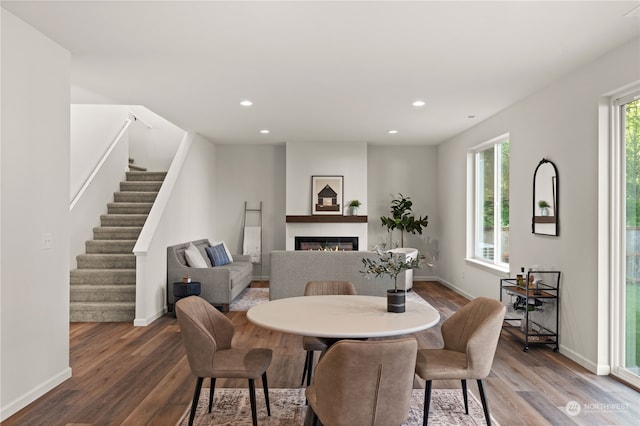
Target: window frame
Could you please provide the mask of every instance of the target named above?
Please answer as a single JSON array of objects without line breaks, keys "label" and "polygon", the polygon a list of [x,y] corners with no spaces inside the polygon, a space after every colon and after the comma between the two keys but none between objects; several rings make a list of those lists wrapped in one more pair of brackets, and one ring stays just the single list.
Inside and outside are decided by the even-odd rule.
[{"label": "window frame", "polygon": [[631,89],[618,93],[610,98],[609,108],[611,112],[610,119],[611,138],[610,149],[611,163],[610,190],[611,198],[609,216],[610,214],[609,235],[610,239],[609,256],[610,268],[609,272],[610,294],[610,336],[611,340],[610,351],[610,373],[624,382],[639,386],[640,382],[638,376],[630,372],[625,365],[625,352],[624,348],[626,343],[625,328],[626,321],[625,282],[626,273],[624,263],[626,247],[625,229],[626,225],[626,214],[623,201],[626,196],[625,171],[625,156],[624,123],[623,106],[630,101],[640,99],[640,89],[637,85]]},{"label": "window frame", "polygon": [[[468,149],[467,154],[467,228],[466,261],[484,268],[504,274],[510,271],[510,264],[502,261],[502,246],[499,242],[502,235],[502,229],[498,226],[498,233],[494,230],[494,256],[493,260],[477,255],[480,241],[479,236],[481,229],[479,225],[483,218],[479,211],[480,191],[479,187],[481,180],[479,176],[478,159],[478,154],[492,148],[510,142],[510,133],[505,133]],[[494,224],[501,224],[502,196],[499,185],[502,180],[500,150],[494,152],[495,157],[494,166]],[[499,247],[496,252],[495,247]]]}]

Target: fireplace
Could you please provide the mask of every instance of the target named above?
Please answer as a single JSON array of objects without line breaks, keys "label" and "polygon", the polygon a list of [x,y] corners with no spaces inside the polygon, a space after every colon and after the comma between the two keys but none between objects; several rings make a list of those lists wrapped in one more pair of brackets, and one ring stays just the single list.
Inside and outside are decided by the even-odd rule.
[{"label": "fireplace", "polygon": [[315,236],[304,236],[306,237],[295,236],[295,250],[321,250],[344,251],[358,251],[358,237],[337,237]]}]

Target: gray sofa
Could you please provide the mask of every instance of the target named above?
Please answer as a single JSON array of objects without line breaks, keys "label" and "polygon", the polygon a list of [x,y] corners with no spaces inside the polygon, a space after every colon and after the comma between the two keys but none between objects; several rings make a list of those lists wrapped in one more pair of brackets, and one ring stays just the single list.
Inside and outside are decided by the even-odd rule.
[{"label": "gray sofa", "polygon": [[[303,296],[306,283],[313,280],[345,280],[353,283],[358,295],[386,296],[386,291],[394,287],[393,281],[390,277],[378,278],[365,276],[358,271],[363,269],[362,258],[367,257],[377,260],[378,256],[376,252],[363,251],[272,251],[270,255],[270,281],[269,288],[270,300],[299,296]],[[398,282],[403,282],[399,275]]]},{"label": "gray sofa", "polygon": [[197,247],[209,267],[205,268],[193,268],[188,266],[184,252],[191,242],[189,242],[167,247],[167,305],[169,312],[172,312],[175,301],[173,293],[173,283],[182,281],[185,275],[191,276],[192,282],[201,282],[201,292],[200,296],[212,304],[221,307],[224,312],[229,311],[229,305],[240,292],[251,284],[253,268],[249,255],[233,255],[233,262],[223,266],[212,266],[204,248],[211,245],[207,239],[191,241]]}]

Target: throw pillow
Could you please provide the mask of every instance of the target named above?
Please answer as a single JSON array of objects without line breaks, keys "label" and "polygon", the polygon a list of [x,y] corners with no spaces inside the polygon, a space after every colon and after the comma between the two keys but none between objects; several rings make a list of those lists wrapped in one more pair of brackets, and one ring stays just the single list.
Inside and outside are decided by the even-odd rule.
[{"label": "throw pillow", "polygon": [[203,257],[196,246],[191,242],[186,250],[185,248],[185,256],[188,266],[195,268],[207,268],[208,266],[205,259]]},{"label": "throw pillow", "polygon": [[205,249],[210,259],[213,266],[220,266],[225,265],[231,263],[224,248],[224,244],[220,244],[210,247],[206,247]]},{"label": "throw pillow", "polygon": [[210,245],[212,246],[215,246],[221,244],[222,244],[226,252],[229,262],[233,262],[233,258],[226,244],[226,243],[222,242],[214,242]]}]

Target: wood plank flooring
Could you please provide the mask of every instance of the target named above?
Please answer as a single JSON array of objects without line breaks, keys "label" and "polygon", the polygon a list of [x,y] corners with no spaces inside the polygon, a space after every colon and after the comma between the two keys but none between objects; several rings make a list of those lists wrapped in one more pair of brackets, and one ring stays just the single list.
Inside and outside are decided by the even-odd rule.
[{"label": "wood plank flooring", "polygon": [[[166,315],[147,327],[134,327],[129,324],[103,323],[72,323],[70,331],[70,352],[73,377],[5,421],[2,425],[174,425],[190,405],[195,379],[190,373],[176,320],[171,315]],[[485,380],[491,412],[502,425],[637,425],[640,421],[640,393],[609,377],[594,375],[562,355],[544,347],[533,347],[525,354],[521,344],[503,332],[498,348],[491,375]],[[270,388],[290,388],[299,386],[304,360],[300,337],[262,329],[248,322],[244,312],[232,312],[227,314],[236,326],[235,346],[268,347],[274,349],[274,359],[268,372]],[[466,303],[466,299],[437,282],[415,282],[413,289],[439,310],[443,321]],[[442,344],[438,326],[415,335],[420,347],[435,347]],[[218,387],[247,387],[245,380],[218,380]],[[578,416],[569,416],[564,406],[575,400],[582,408]],[[434,382],[434,388],[458,388],[460,382]],[[469,382],[469,390],[478,396],[476,382]],[[254,287],[268,286],[268,282],[253,282]],[[424,383],[416,378],[415,387],[424,387]]]}]

